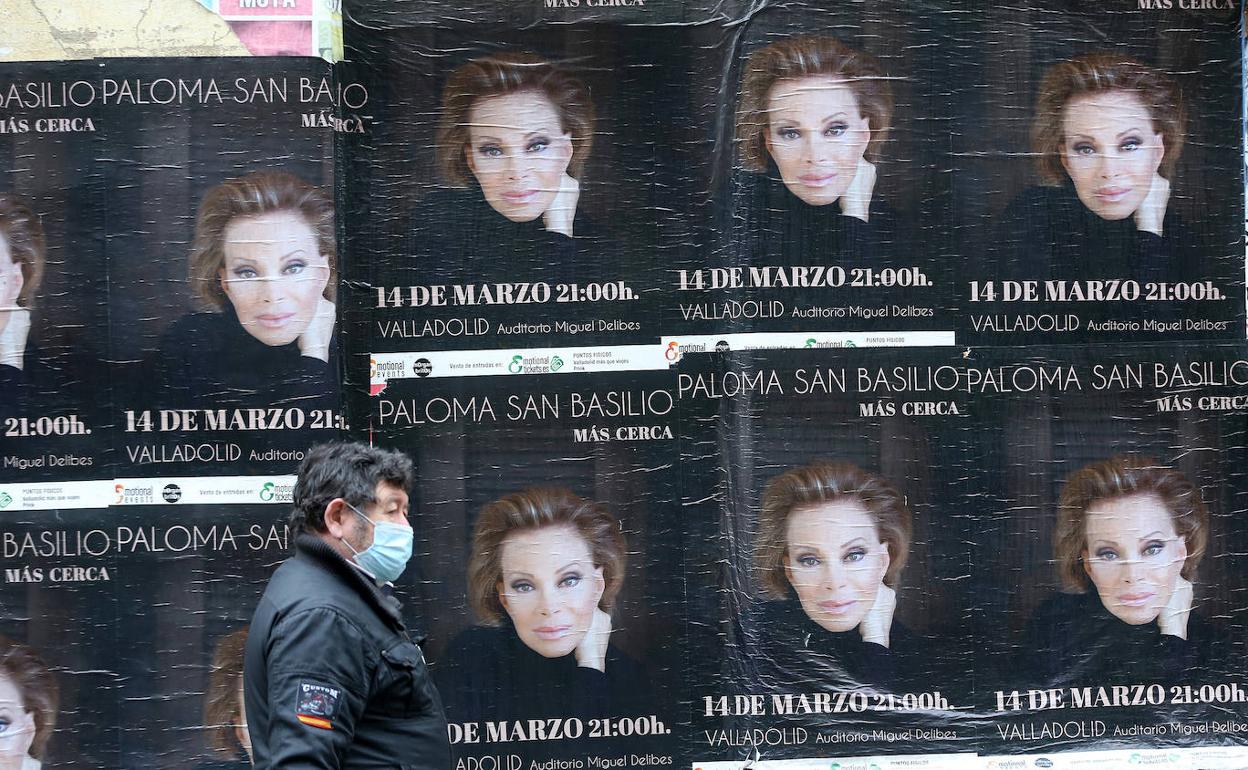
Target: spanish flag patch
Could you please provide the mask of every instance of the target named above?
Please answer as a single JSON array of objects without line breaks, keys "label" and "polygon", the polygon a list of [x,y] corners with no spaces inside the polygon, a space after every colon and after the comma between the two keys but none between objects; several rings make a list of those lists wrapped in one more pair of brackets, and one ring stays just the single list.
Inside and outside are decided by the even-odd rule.
[{"label": "spanish flag patch", "polygon": [[300,722],[306,725],[322,729],[329,730],[333,729],[332,723],[328,719],[304,714],[298,714],[297,717]]}]

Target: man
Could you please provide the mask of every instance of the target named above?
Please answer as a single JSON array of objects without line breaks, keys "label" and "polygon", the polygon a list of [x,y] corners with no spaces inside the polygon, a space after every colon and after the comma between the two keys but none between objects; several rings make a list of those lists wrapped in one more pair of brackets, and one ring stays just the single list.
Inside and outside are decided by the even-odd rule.
[{"label": "man", "polygon": [[276,570],[254,614],[245,652],[244,673],[245,711],[257,768],[409,768],[413,770],[447,770],[450,766],[447,727],[440,698],[430,679],[418,644],[423,638],[409,636],[389,587],[411,555],[412,533],[406,514],[413,467],[405,455],[360,444],[334,443],[312,448],[301,466],[293,493],[292,530],[297,532],[295,555]]}]

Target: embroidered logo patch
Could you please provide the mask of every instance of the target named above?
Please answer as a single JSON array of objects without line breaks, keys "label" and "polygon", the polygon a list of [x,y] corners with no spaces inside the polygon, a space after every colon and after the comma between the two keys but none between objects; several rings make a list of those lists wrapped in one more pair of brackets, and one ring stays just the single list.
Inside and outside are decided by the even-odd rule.
[{"label": "embroidered logo patch", "polygon": [[331,721],[337,710],[342,693],[340,689],[307,681],[299,681],[296,714],[299,721],[304,724],[322,729],[331,730],[333,726]]}]

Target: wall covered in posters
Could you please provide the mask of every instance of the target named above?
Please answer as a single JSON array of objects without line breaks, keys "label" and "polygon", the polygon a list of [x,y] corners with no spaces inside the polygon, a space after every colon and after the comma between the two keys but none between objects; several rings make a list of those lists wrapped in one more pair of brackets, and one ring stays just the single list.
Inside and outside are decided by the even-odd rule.
[{"label": "wall covered in posters", "polygon": [[3,65],[0,85],[0,768],[249,767],[251,743],[240,699],[241,656],[254,603],[292,543],[286,520],[295,470],[311,444],[344,437],[404,450],[415,462],[415,557],[395,587],[445,701],[456,770],[584,770],[588,768],[1248,768],[1248,677],[1244,676],[1248,478],[1241,13],[1227,2],[867,3],[543,0],[462,2],[345,2],[343,62],[310,58],[122,59]]}]

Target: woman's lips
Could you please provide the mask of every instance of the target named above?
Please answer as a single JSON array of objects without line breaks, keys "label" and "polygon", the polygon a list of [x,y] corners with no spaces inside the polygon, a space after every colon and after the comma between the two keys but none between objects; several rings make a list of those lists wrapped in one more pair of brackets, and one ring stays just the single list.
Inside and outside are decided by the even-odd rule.
[{"label": "woman's lips", "polygon": [[805,186],[818,188],[827,186],[833,182],[837,177],[836,172],[824,175],[817,174],[811,175],[804,175],[798,178]]},{"label": "woman's lips", "polygon": [[847,600],[845,601],[827,601],[819,602],[819,606],[824,612],[834,615],[846,614],[854,604],[858,603],[854,600]]},{"label": "woman's lips", "polygon": [[282,314],[271,314],[261,315],[256,317],[257,323],[261,326],[268,328],[279,328],[287,324],[295,315],[295,312]]},{"label": "woman's lips", "polygon": [[525,204],[534,198],[538,193],[539,189],[529,189],[529,190],[510,192],[504,192],[502,197],[508,202],[516,205]]},{"label": "woman's lips", "polygon": [[1108,203],[1115,203],[1120,201],[1126,197],[1131,191],[1131,187],[1106,187],[1098,188],[1095,193],[1097,197]]},{"label": "woman's lips", "polygon": [[571,630],[571,625],[564,625],[553,627],[539,627],[534,629],[534,633],[540,638],[547,640],[555,640],[563,637]]},{"label": "woman's lips", "polygon": [[1146,606],[1155,595],[1152,591],[1145,593],[1136,593],[1120,595],[1118,598],[1120,603],[1126,606],[1137,607]]}]

